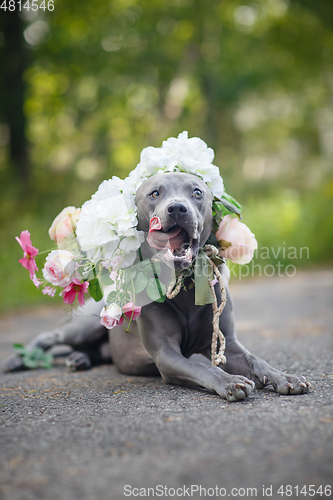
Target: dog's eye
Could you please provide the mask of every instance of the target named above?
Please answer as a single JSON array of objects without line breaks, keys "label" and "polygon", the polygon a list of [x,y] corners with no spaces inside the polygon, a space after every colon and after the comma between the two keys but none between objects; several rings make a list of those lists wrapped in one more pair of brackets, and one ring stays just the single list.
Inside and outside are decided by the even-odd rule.
[{"label": "dog's eye", "polygon": [[159,196],[159,192],[156,190],[154,190],[150,195],[151,197],[155,199],[156,198]]},{"label": "dog's eye", "polygon": [[195,190],[194,188],[193,195],[197,198],[201,198],[203,193],[202,192],[200,189],[196,188]]}]

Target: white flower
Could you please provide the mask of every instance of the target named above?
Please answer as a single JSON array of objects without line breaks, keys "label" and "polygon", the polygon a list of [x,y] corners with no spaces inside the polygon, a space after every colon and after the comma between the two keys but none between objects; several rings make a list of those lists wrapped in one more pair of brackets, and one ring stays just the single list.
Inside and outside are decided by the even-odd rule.
[{"label": "white flower", "polygon": [[80,217],[77,223],[76,233],[80,246],[83,251],[93,250],[94,248],[102,246],[112,241],[117,241],[119,244],[119,238],[116,232],[113,220],[108,217],[107,206],[108,200],[102,200],[104,199],[98,201],[92,200],[87,201],[82,207]]},{"label": "white flower", "polygon": [[100,323],[108,329],[111,329],[120,324],[123,322],[122,313],[122,308],[117,304],[113,303],[107,307],[107,306],[103,308],[100,314],[101,319]]},{"label": "white flower", "polygon": [[110,305],[103,308],[100,314],[100,317],[102,317],[106,315],[113,318],[118,321],[121,318],[122,314],[122,309],[118,304],[114,303],[110,304]]},{"label": "white flower", "polygon": [[[90,200],[85,203],[82,208],[76,231],[77,238],[81,249],[87,253],[88,258],[95,261],[102,258],[111,259],[117,250],[120,249],[124,262],[121,267],[125,267],[125,263],[130,261],[130,265],[134,261],[132,252],[136,251],[144,240],[143,233],[136,230],[138,221],[134,195],[125,189],[125,181],[114,177],[108,181],[104,181]],[[124,255],[130,253],[129,259],[124,260]],[[124,188],[124,192],[120,191]]]},{"label": "white flower", "polygon": [[130,253],[124,254],[124,255],[121,262],[121,268],[125,268],[130,266],[133,265],[137,256],[137,252],[135,251],[131,251]]},{"label": "white flower", "polygon": [[90,200],[83,205],[76,232],[80,246],[85,251],[98,247],[104,246],[111,242],[117,242],[117,246],[121,237],[130,229],[137,225],[136,209],[134,200],[123,194],[119,194],[116,196],[98,200],[94,199]]},{"label": "white flower", "polygon": [[[216,175],[212,175],[210,180],[205,181],[212,192],[214,196],[218,197],[216,198],[221,198],[224,192],[224,186],[222,177],[221,177],[218,172]],[[217,166],[216,169],[218,170]]]},{"label": "white flower", "polygon": [[113,175],[112,179],[106,180],[103,181],[100,185],[97,191],[92,197],[92,199],[99,200],[108,198],[120,195],[123,187],[123,180]]},{"label": "white flower", "polygon": [[185,130],[176,138],[170,138],[164,141],[161,148],[147,147],[141,152],[140,161],[136,168],[129,176],[132,184],[136,183],[136,191],[144,179],[158,173],[180,171],[195,174],[202,178],[212,190],[214,196],[221,197],[224,191],[223,185],[223,181],[220,175],[218,167],[214,166],[212,162],[214,158],[214,151],[210,148],[208,148],[205,142],[196,137],[188,138],[188,134]]},{"label": "white flower", "polygon": [[128,177],[124,179],[124,192],[134,196],[135,197],[138,187],[140,186],[144,179],[149,177],[150,175],[148,171],[143,168],[138,168],[138,167],[133,170],[130,173]]},{"label": "white flower", "polygon": [[129,229],[136,227],[138,222],[136,212],[136,207],[134,197],[127,195],[125,193],[115,199],[109,200],[108,213],[108,218],[113,221],[113,223],[117,225],[117,232],[119,236],[124,236]]},{"label": "white flower", "polygon": [[144,233],[142,231],[138,231],[134,228],[127,231],[125,238],[120,242],[119,247],[122,250],[126,253],[127,253],[138,250],[145,239],[144,237]]},{"label": "white flower", "polygon": [[45,265],[42,272],[43,272],[44,279],[53,285],[56,286],[64,287],[70,284],[75,271],[74,257],[69,251],[63,250],[52,250],[46,259]]},{"label": "white flower", "polygon": [[60,213],[54,220],[49,230],[49,235],[51,239],[58,243],[62,241],[73,233],[75,229],[75,226],[80,214],[80,209],[71,206],[63,209]]}]

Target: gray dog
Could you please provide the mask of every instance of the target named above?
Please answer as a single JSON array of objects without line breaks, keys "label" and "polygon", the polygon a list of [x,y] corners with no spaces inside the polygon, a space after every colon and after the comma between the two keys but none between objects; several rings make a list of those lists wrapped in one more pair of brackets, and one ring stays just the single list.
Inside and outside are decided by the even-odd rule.
[{"label": "gray dog", "polygon": [[[66,344],[75,349],[67,359],[67,364],[74,370],[87,369],[94,363],[109,360],[115,364],[120,372],[132,375],[154,375],[160,373],[165,382],[173,384],[203,387],[230,401],[242,400],[256,387],[272,386],[276,392],[283,394],[298,394],[308,392],[310,385],[304,377],[286,374],[272,367],[265,361],[247,351],[237,340],[235,334],[232,302],[227,286],[230,273],[224,263],[220,268],[227,294],[226,306],[220,318],[220,328],[226,339],[226,363],[222,366],[212,366],[204,359],[192,354],[201,354],[210,360],[212,331],[212,306],[208,304],[203,306],[195,305],[193,288],[182,289],[173,300],[166,299],[164,303],[153,302],[142,307],[141,315],[131,326],[131,332],[125,333],[121,325],[110,332],[109,347],[107,341],[107,331],[99,322],[100,303],[96,303],[91,300],[86,303],[81,314],[60,328],[40,335],[26,347],[31,348],[40,347],[46,350],[57,344]],[[138,228],[148,234],[151,218],[156,217],[160,218],[163,234],[176,227],[180,228],[179,238],[183,240],[179,248],[167,251],[176,271],[189,267],[209,237],[212,227],[212,194],[206,184],[197,176],[184,173],[164,173],[155,175],[144,181],[138,190],[136,198],[139,224]],[[14,371],[23,368],[21,357],[13,356],[6,361],[5,371]],[[153,255],[153,250],[146,244],[146,256]],[[219,286],[215,285],[216,293],[220,300]]]}]

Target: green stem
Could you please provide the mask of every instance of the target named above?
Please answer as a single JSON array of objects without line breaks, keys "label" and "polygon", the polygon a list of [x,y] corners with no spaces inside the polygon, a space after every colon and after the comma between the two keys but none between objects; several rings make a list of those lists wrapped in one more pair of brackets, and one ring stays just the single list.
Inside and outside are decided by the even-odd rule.
[{"label": "green stem", "polygon": [[160,296],[160,299],[163,295],[162,290],[160,286],[160,281],[159,281],[155,266],[153,261],[151,259],[151,263],[153,271],[154,276],[156,283]]},{"label": "green stem", "polygon": [[[131,273],[129,273],[130,275],[131,280],[132,284],[133,296],[133,304],[135,304],[135,289],[133,279]],[[130,330],[129,330],[132,320],[134,313],[134,308],[132,311],[132,314],[130,318],[128,326],[125,330],[126,333],[129,333]]]}]

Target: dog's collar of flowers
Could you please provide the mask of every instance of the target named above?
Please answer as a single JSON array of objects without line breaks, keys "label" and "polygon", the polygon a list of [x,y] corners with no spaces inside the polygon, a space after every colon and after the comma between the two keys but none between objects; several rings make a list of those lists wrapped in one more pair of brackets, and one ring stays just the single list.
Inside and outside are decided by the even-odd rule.
[{"label": "dog's collar of flowers", "polygon": [[170,138],[163,142],[161,148],[147,147],[141,152],[140,161],[136,168],[123,180],[115,176],[108,180],[102,182],[97,191],[83,206],[77,223],[76,232],[79,245],[91,260],[96,261],[102,258],[109,260],[118,255],[122,256],[122,267],[130,266],[136,258],[136,253],[144,239],[143,231],[137,231],[137,212],[135,202],[135,197],[138,189],[142,182],[155,174],[171,172],[183,172],[196,175],[202,179],[211,190],[214,198],[213,207],[213,214],[215,222],[213,230],[216,231],[223,215],[233,212],[239,214],[240,207],[235,200],[225,193],[222,177],[217,166],[213,165],[214,153],[213,149],[209,148],[204,141],[196,137],[188,138],[188,132],[184,131],[175,138]]}]

